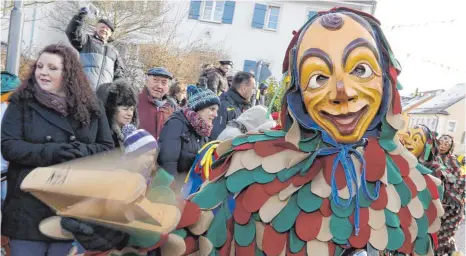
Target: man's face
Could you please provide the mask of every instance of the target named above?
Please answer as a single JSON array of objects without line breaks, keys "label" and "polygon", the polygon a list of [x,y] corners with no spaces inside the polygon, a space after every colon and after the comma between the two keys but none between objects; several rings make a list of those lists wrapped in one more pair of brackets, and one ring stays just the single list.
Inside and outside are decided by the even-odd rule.
[{"label": "man's face", "polygon": [[339,29],[333,31],[323,27],[319,21],[314,22],[305,33],[298,49],[298,62],[299,80],[306,109],[314,121],[331,135],[337,142],[346,143],[353,143],[360,140],[376,115],[382,100],[383,85],[382,74],[378,59],[378,53],[376,43],[368,31],[358,23],[347,16],[340,14],[336,14],[343,18],[344,25]]},{"label": "man's face", "polygon": [[102,23],[98,23],[96,27],[96,32],[100,38],[104,41],[107,41],[110,37],[112,34],[111,28],[106,25],[107,24]]},{"label": "man's face", "polygon": [[246,83],[241,84],[240,89],[240,95],[248,101],[250,101],[257,83],[255,81],[252,77],[245,82]]},{"label": "man's face", "polygon": [[438,141],[439,143],[439,152],[442,154],[447,154],[451,149],[453,142],[451,138],[452,137],[446,136],[441,136]]},{"label": "man's face", "polygon": [[147,88],[150,95],[151,96],[155,99],[160,100],[168,93],[169,89],[170,80],[169,79],[165,77],[155,76],[147,76],[146,84],[146,88]]},{"label": "man's face", "polygon": [[232,68],[231,65],[225,64],[226,65],[221,65],[220,68],[225,74],[229,72]]}]

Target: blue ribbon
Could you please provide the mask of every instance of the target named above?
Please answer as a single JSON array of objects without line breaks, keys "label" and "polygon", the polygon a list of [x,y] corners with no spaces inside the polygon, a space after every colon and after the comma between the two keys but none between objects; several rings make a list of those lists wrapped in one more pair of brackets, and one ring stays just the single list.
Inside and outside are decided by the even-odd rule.
[{"label": "blue ribbon", "polygon": [[[346,208],[349,207],[354,199],[356,203],[354,220],[355,224],[355,236],[359,234],[360,213],[359,196],[358,190],[353,196],[353,184],[355,184],[356,189],[358,189],[357,178],[357,173],[355,167],[351,158],[351,154],[355,155],[362,165],[361,180],[361,184],[364,196],[369,200],[375,200],[379,197],[380,185],[380,181],[376,182],[374,194],[371,194],[367,187],[366,176],[366,163],[362,154],[356,150],[357,147],[362,145],[362,143],[348,144],[342,144],[336,143],[325,131],[322,135],[323,141],[333,146],[334,147],[321,148],[314,152],[302,170],[302,172],[308,171],[309,167],[317,156],[326,156],[334,154],[338,154],[333,161],[331,177],[331,187],[332,199],[338,207]],[[341,201],[338,195],[338,190],[335,177],[337,167],[340,162],[342,164],[346,181],[346,186],[348,187],[350,196],[346,203]]]}]

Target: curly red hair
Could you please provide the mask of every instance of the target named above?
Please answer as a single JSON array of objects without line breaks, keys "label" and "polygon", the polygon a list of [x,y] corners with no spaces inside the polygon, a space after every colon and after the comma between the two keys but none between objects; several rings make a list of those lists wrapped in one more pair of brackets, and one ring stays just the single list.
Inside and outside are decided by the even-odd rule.
[{"label": "curly red hair", "polygon": [[[62,82],[67,98],[68,113],[73,116],[74,119],[78,121],[84,126],[89,125],[92,117],[92,115],[101,116],[102,112],[95,94],[88,81],[78,57],[75,51],[71,48],[65,45],[59,44],[54,44],[46,46],[40,53],[39,57],[44,53],[56,54],[63,58],[63,78]],[[34,85],[36,82],[35,77],[36,63],[35,61],[31,68],[27,79],[23,81],[21,85],[16,91],[12,99],[25,99],[32,98],[35,92]]]}]

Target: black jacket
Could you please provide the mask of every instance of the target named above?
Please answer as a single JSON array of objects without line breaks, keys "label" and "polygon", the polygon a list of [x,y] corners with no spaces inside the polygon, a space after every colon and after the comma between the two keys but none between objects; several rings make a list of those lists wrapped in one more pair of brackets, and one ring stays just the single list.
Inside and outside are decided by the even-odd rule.
[{"label": "black jacket", "polygon": [[227,123],[232,120],[236,119],[242,113],[250,107],[250,103],[245,100],[241,95],[236,92],[236,90],[231,87],[227,92],[223,93],[220,97],[220,102],[221,104],[218,111],[218,115],[213,121],[214,126],[210,138],[211,140],[215,140],[226,127]]},{"label": "black jacket", "polygon": [[113,149],[113,141],[107,120],[104,114],[99,118],[93,117],[89,126],[84,127],[70,116],[64,117],[52,110],[40,104],[33,98],[31,99],[13,99],[6,111],[2,120],[1,143],[1,151],[3,156],[9,163],[7,181],[8,179],[7,196],[2,211],[3,216],[2,223],[2,234],[12,239],[47,241],[53,240],[39,232],[38,225],[44,219],[55,215],[50,208],[30,194],[21,190],[20,186],[23,180],[33,169],[57,164],[54,150],[59,143],[81,143],[79,150],[86,156]]},{"label": "black jacket", "polygon": [[191,167],[199,150],[204,144],[208,142],[208,138],[198,135],[184,115],[181,110],[173,113],[163,127],[159,140],[160,151],[158,157],[158,161],[159,165],[170,173],[174,175],[177,173],[187,173]]},{"label": "black jacket", "polygon": [[116,79],[124,77],[124,65],[116,48],[108,43],[105,43],[96,36],[88,34],[83,34],[83,27],[86,14],[81,13],[74,16],[71,20],[66,30],[66,34],[70,42],[79,52],[82,65],[92,87],[96,90],[97,86],[104,83],[109,83]]}]

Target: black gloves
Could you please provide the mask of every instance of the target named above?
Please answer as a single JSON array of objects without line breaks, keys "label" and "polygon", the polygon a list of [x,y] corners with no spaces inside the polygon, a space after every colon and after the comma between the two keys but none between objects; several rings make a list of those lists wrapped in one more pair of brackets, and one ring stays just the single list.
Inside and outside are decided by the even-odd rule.
[{"label": "black gloves", "polygon": [[79,142],[76,141],[76,142],[71,143],[74,149],[80,152],[80,157],[84,157],[90,155],[86,144]]},{"label": "black gloves", "polygon": [[79,14],[88,14],[89,12],[89,8],[87,7],[82,7],[81,9],[80,7]]},{"label": "black gloves", "polygon": [[61,143],[50,143],[46,144],[43,150],[44,157],[47,163],[46,165],[50,165],[64,162],[72,160],[76,158],[82,157],[86,155],[81,152],[81,151],[71,144]]},{"label": "black gloves", "polygon": [[124,248],[127,244],[129,239],[129,235],[123,232],[97,225],[75,219],[71,218],[63,217],[61,220],[61,226],[65,229],[73,234],[75,238],[86,250],[93,251],[99,251],[104,252],[112,249],[116,249],[120,250]]}]

